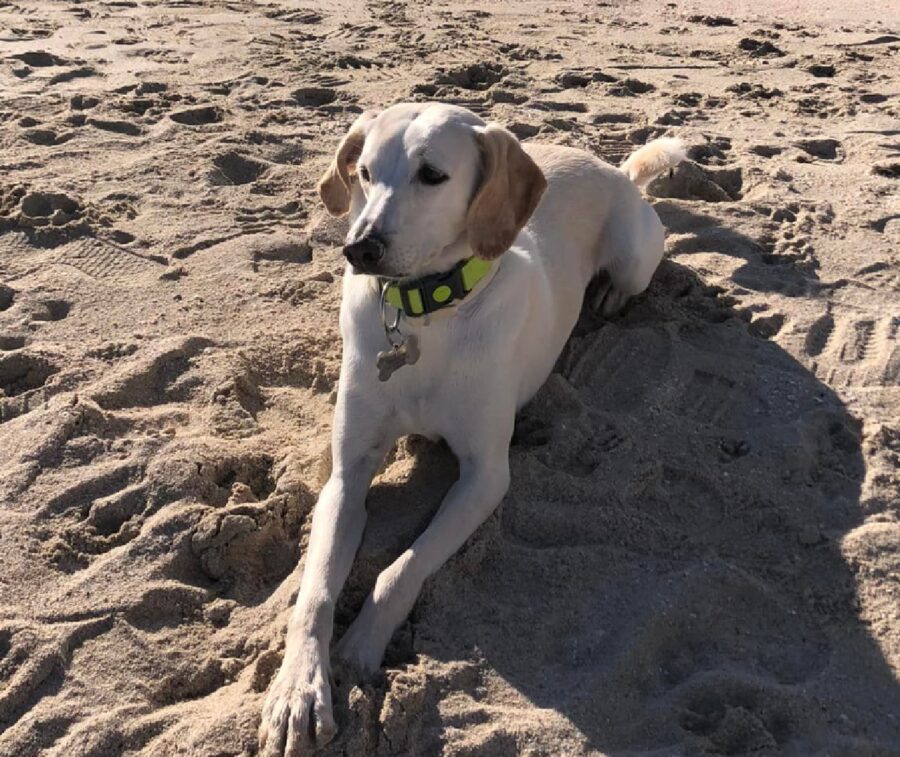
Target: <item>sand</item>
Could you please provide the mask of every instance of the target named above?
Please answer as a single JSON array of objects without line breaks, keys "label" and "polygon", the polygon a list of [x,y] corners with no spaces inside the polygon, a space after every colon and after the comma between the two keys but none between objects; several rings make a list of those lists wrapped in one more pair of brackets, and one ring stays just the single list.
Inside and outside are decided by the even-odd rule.
[{"label": "sand", "polygon": [[[501,507],[427,587],[389,648],[383,674],[368,682],[342,678],[336,696],[340,732],[329,755],[900,754],[900,260],[900,34],[888,3],[472,3],[14,0],[0,4],[0,755],[252,755],[263,694],[280,661],[288,609],[298,583],[314,500],[322,482],[340,355],[338,330],[342,224],[326,217],[313,188],[337,141],[359,110],[410,99],[456,102],[509,126],[522,138],[584,147],[615,163],[653,136],[679,135],[690,145],[690,161],[648,188],[668,231],[667,256],[648,291],[610,322],[586,308],[549,382],[521,414],[511,452],[512,486]],[[336,634],[345,629],[378,574],[422,529],[457,472],[447,449],[411,438],[398,446],[370,496],[367,534],[338,610]]]}]

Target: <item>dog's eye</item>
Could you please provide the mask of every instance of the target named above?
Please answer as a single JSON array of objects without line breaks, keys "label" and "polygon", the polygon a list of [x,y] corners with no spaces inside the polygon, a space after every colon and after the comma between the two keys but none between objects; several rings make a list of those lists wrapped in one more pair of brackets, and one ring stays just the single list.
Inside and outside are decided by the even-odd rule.
[{"label": "dog's eye", "polygon": [[431,186],[438,185],[448,180],[448,176],[432,166],[425,164],[419,169],[417,176],[418,180],[423,184]]},{"label": "dog's eye", "polygon": [[369,182],[370,178],[369,170],[365,166],[358,168],[359,176],[361,177],[362,181]]}]

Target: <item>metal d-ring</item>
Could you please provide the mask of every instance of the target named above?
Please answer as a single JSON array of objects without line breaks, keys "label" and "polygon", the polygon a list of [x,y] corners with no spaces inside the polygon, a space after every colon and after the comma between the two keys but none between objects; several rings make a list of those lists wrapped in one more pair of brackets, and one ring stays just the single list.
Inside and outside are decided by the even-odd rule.
[{"label": "metal d-ring", "polygon": [[392,348],[399,348],[403,346],[406,340],[399,329],[399,325],[402,313],[400,309],[397,308],[393,323],[389,323],[386,310],[389,305],[387,301],[387,292],[391,283],[387,281],[382,285],[381,298],[381,318],[387,340]]}]

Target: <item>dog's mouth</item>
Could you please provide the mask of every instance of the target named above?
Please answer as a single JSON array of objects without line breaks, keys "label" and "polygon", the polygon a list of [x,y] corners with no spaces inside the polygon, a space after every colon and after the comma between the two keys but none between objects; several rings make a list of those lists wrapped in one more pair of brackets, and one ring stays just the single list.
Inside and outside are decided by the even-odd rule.
[{"label": "dog's mouth", "polygon": [[405,281],[413,281],[426,276],[440,274],[450,269],[456,264],[457,260],[451,260],[447,265],[440,265],[441,253],[448,248],[442,248],[429,255],[416,255],[416,264],[413,270],[397,270],[384,258],[369,263],[364,261],[351,261],[350,265],[354,273],[358,274],[375,276],[391,283],[397,283]]},{"label": "dog's mouth", "polygon": [[375,276],[381,279],[395,283],[407,280],[413,280],[423,275],[422,273],[414,273],[406,271],[398,271],[393,269],[388,266],[383,265],[383,260],[371,265],[350,263],[354,273]]},{"label": "dog's mouth", "polygon": [[400,282],[404,280],[414,278],[409,275],[404,273],[388,273],[382,272],[377,274],[379,278],[389,281],[394,282]]},{"label": "dog's mouth", "polygon": [[383,278],[393,278],[393,276],[386,274],[379,270],[379,267],[377,263],[368,265],[367,264],[351,263],[351,268],[355,274],[375,276]]},{"label": "dog's mouth", "polygon": [[404,272],[397,272],[386,268],[378,263],[370,264],[351,263],[350,267],[354,274],[363,275],[374,276],[387,281],[398,282],[408,279],[415,278],[409,274]]}]

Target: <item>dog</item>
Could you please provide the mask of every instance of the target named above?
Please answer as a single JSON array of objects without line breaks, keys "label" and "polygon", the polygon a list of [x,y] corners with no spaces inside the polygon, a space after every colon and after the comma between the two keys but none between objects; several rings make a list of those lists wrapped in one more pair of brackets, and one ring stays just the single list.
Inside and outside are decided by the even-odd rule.
[{"label": "dog", "polygon": [[326,744],[336,733],[330,689],[330,646],[335,605],[363,535],[367,489],[396,439],[412,433],[446,441],[459,460],[459,476],[423,534],[380,575],[359,614],[334,649],[335,656],[365,674],[377,671],[392,634],[408,615],[425,580],[453,555],[502,501],[510,481],[508,456],[516,413],[546,381],[579,315],[588,283],[603,269],[609,274],[597,306],[607,316],[646,289],[664,253],[664,228],[637,188],[684,159],[684,146],[676,139],[658,139],[637,150],[618,169],[577,148],[521,143],[511,132],[460,107],[417,102],[361,114],[344,137],[317,188],[327,211],[334,216],[349,214],[340,320],[343,354],[332,436],[332,472],[317,501],[300,589],[289,621],[284,659],[265,699],[259,733],[260,750],[268,754],[302,755]]}]

